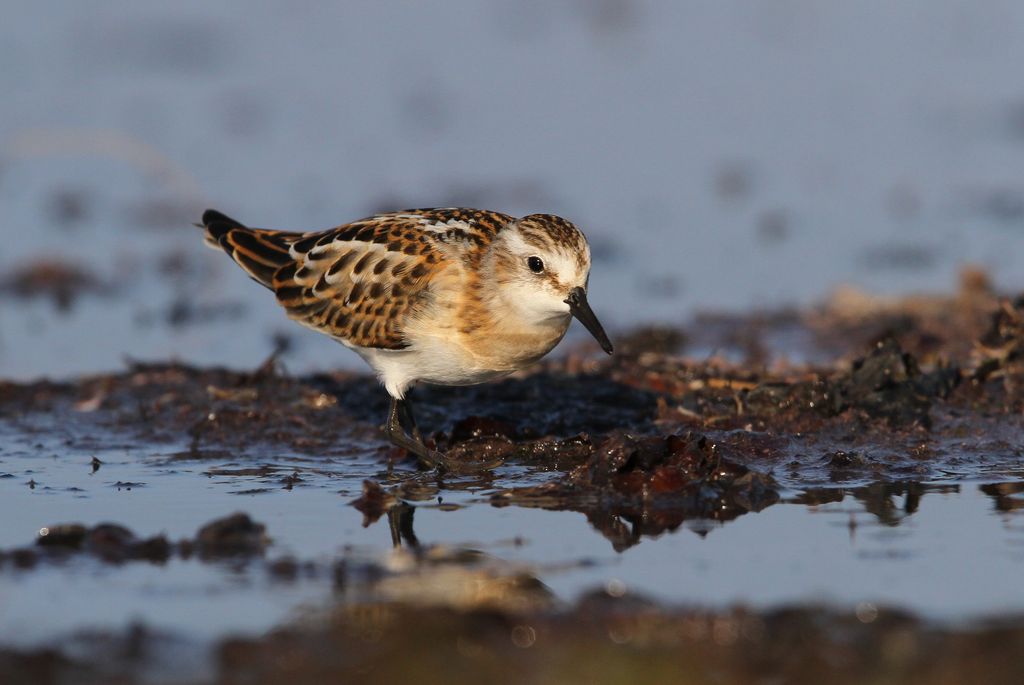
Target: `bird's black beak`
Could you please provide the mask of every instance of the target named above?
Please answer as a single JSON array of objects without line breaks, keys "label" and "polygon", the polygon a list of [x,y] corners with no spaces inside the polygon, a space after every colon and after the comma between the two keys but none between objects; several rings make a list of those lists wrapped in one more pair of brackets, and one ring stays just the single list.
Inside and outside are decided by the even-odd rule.
[{"label": "bird's black beak", "polygon": [[613,346],[589,304],[587,300],[586,292],[581,286],[571,289],[568,299],[564,300],[569,306],[571,315],[580,321],[599,343],[602,349],[610,355],[613,351]]}]

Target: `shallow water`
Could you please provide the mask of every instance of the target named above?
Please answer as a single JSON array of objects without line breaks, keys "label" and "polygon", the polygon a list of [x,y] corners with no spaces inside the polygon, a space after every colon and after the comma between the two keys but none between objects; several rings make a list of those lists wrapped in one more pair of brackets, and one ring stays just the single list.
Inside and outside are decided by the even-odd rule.
[{"label": "shallow water", "polygon": [[[310,607],[320,606],[337,591],[331,570],[336,559],[387,562],[393,549],[387,516],[364,528],[362,514],[350,505],[367,477],[390,483],[433,479],[402,466],[390,472],[369,449],[365,458],[320,458],[261,450],[252,454],[188,453],[184,445],[103,447],[95,428],[85,436],[68,427],[50,433],[25,422],[5,426],[0,454],[0,493],[6,524],[0,530],[0,549],[31,545],[40,527],[67,522],[121,522],[143,537],[163,532],[172,540],[191,536],[206,521],[241,509],[266,525],[273,541],[264,558],[214,562],[174,559],[161,566],[142,561],[108,564],[84,555],[26,570],[5,569],[0,591],[0,631],[12,645],[40,644],[89,629],[121,630],[137,622],[201,651],[227,634],[257,634]],[[960,624],[995,614],[1024,613],[1018,578],[1024,561],[1024,495],[1018,485],[997,486],[961,478],[929,483],[873,483],[807,491],[786,490],[782,502],[724,523],[696,519],[619,552],[579,513],[491,505],[489,495],[501,488],[544,482],[552,474],[508,465],[484,480],[467,476],[442,484],[437,497],[414,502],[413,530],[421,545],[475,549],[536,574],[560,600],[568,603],[595,587],[617,587],[677,606],[720,608],[740,604],[764,608],[807,602],[847,607],[889,606],[911,610],[929,619]],[[284,557],[310,563],[311,573],[289,581],[274,577],[265,561]],[[266,464],[281,469],[270,475],[209,475]],[[281,478],[296,471],[302,478],[289,489]],[[103,463],[93,472],[92,457]]]}]

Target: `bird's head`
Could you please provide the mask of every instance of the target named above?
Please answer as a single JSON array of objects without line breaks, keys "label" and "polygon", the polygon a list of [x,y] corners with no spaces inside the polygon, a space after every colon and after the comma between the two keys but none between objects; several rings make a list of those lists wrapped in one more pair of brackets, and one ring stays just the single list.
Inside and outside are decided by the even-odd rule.
[{"label": "bird's head", "polygon": [[591,261],[590,249],[586,237],[570,222],[558,216],[546,214],[533,214],[517,220],[499,234],[492,251],[494,258],[494,277],[498,282],[504,299],[529,321],[541,324],[548,321],[576,317],[598,341],[604,351],[611,354],[613,347],[587,300],[587,290]]}]

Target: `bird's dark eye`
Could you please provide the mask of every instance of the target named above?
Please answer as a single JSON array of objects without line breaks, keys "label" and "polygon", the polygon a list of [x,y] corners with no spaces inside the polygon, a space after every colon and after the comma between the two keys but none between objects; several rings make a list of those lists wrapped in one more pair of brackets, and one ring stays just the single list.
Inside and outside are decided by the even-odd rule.
[{"label": "bird's dark eye", "polygon": [[539,257],[535,256],[530,256],[527,261],[528,266],[532,272],[540,274],[544,269],[544,263]]}]

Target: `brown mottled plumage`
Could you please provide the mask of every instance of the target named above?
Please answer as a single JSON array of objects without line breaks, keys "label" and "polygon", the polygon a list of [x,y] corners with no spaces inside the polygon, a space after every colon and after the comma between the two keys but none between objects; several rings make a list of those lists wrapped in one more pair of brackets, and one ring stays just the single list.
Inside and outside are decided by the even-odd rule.
[{"label": "brown mottled plumage", "polygon": [[408,210],[377,215],[321,232],[290,232],[249,228],[211,209],[202,215],[208,244],[224,249],[254,280],[272,290],[291,318],[331,336],[359,353],[376,371],[393,399],[388,431],[392,440],[433,464],[441,458],[401,431],[401,422],[415,431],[404,397],[408,387],[418,382],[458,385],[476,383],[505,375],[539,359],[556,345],[566,331],[571,314],[577,316],[610,354],[612,347],[585,300],[591,258],[586,238],[573,224],[555,215],[536,214],[518,219],[496,212],[458,208]]}]

